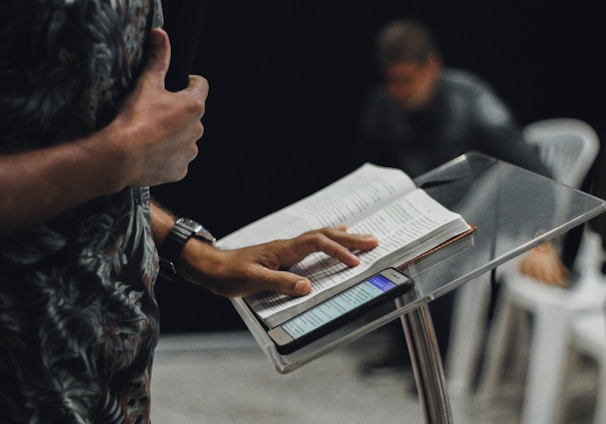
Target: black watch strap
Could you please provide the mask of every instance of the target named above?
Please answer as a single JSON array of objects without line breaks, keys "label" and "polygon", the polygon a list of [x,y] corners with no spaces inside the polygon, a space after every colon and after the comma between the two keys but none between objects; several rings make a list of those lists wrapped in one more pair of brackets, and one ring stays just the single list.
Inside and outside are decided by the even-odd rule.
[{"label": "black watch strap", "polygon": [[214,245],[215,240],[210,232],[197,222],[188,218],[178,218],[171,230],[166,237],[159,249],[160,265],[160,273],[168,279],[174,281],[179,279],[177,274],[175,265],[186,242],[193,237],[197,238],[209,244]]}]

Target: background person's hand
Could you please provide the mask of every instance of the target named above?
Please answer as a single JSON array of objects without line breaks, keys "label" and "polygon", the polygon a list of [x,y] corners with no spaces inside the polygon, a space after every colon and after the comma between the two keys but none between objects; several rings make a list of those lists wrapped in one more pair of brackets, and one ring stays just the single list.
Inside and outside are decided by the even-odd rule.
[{"label": "background person's hand", "polygon": [[570,283],[568,282],[569,272],[562,262],[556,249],[549,243],[544,243],[539,246],[531,250],[523,256],[519,264],[519,269],[521,273],[530,277],[548,284],[560,287],[565,287]]}]

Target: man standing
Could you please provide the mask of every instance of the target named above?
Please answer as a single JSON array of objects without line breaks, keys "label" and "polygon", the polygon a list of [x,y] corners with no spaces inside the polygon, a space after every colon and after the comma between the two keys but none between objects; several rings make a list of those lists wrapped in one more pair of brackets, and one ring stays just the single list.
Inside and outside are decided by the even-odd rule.
[{"label": "man standing", "polygon": [[268,290],[299,296],[310,292],[310,281],[282,270],[314,251],[323,251],[354,267],[359,262],[350,250],[374,248],[378,241],[369,235],[352,235],[338,229],[320,229],[298,237],[232,251],[219,250],[212,246],[213,237],[192,219],[177,219],[151,201],[148,187],[184,179],[189,162],[197,155],[208,88],[205,78],[190,75],[187,87],[177,93],[165,90],[164,79],[170,63],[170,43],[162,28],[162,10],[160,0],[7,0],[0,2],[0,274],[0,423],[149,423],[151,365],[159,330],[159,316],[153,288],[159,270],[158,247],[167,271],[224,296],[239,296]]}]

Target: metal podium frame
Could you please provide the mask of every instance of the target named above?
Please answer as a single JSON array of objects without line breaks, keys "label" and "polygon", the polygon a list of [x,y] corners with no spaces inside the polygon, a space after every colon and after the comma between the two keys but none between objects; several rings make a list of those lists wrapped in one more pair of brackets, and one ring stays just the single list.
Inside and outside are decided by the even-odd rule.
[{"label": "metal podium frame", "polygon": [[429,302],[451,291],[467,281],[492,270],[541,243],[554,238],[606,211],[606,201],[510,164],[476,152],[469,152],[416,179],[415,183],[448,208],[459,213],[470,223],[478,227],[474,233],[402,269],[415,282],[415,289],[393,303],[383,305],[345,326],[289,355],[281,355],[255,316],[242,299],[232,299],[233,304],[259,345],[280,373],[288,373],[336,348],[399,318],[402,322],[414,373],[420,402],[426,423],[437,424],[448,424],[453,421],[441,359],[428,306]]}]

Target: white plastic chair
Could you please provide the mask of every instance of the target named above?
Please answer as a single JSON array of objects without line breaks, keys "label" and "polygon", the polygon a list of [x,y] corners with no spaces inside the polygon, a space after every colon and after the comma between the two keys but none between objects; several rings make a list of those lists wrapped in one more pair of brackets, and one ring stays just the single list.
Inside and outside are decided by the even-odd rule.
[{"label": "white plastic chair", "polygon": [[[598,390],[595,403],[593,424],[602,424],[606,423],[606,315],[603,309],[585,313],[577,314],[573,319],[571,327],[571,339],[570,348],[572,353],[582,353],[590,357],[596,362],[598,370]],[[563,394],[566,395],[566,387],[563,387]]]},{"label": "white plastic chair", "polygon": [[[490,274],[487,273],[466,283],[455,292],[449,349],[446,361],[446,371],[451,396],[467,396],[473,387],[477,371],[486,338],[486,324],[491,293]],[[523,136],[528,142],[538,146],[541,160],[549,167],[555,180],[576,188],[580,186],[598,152],[598,139],[594,130],[586,123],[577,119],[559,118],[534,122],[523,129]],[[499,268],[515,267],[511,263]]]},{"label": "white plastic chair", "polygon": [[599,140],[597,134],[590,125],[580,120],[571,118],[556,118],[534,122],[525,127],[523,131],[523,136],[528,143],[536,145],[539,149],[539,155],[544,164],[549,168],[555,180],[572,187],[579,188],[597,156],[599,148]]},{"label": "white plastic chair", "polygon": [[[527,424],[550,424],[554,422],[568,351],[567,347],[570,340],[572,319],[579,311],[598,310],[603,306],[606,293],[599,271],[603,257],[600,235],[585,230],[575,267],[580,276],[572,288],[564,289],[548,285],[522,275],[515,267],[509,267],[500,277],[500,293],[488,337],[484,364],[479,387],[478,396],[489,396],[497,386],[508,347],[514,344],[509,339],[519,330],[514,327],[515,312],[529,314],[532,318],[531,336],[528,357],[525,391],[521,422]],[[552,119],[537,122],[528,126],[524,132],[527,141],[538,146],[542,160],[550,169],[557,181],[578,188],[595,160],[599,147],[598,137],[594,130],[584,122],[573,119]]]}]

